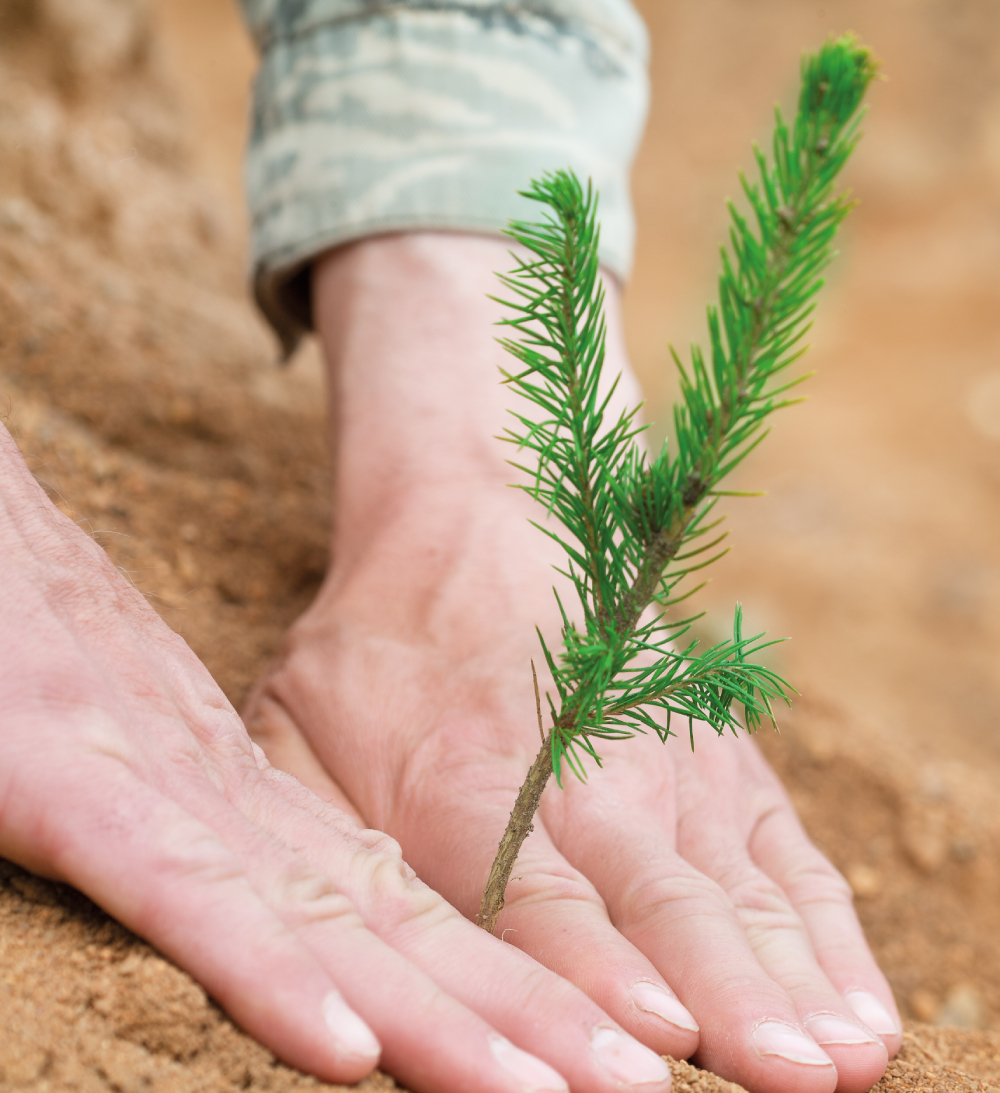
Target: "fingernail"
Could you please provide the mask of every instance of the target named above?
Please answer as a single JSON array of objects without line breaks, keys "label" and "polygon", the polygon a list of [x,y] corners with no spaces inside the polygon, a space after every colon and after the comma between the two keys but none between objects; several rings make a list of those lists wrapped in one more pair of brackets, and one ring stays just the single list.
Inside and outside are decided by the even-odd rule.
[{"label": "fingernail", "polygon": [[505,1038],[495,1033],[488,1036],[491,1050],[498,1063],[520,1083],[524,1089],[532,1093],[566,1093],[568,1086],[564,1079],[554,1070],[545,1063],[532,1055],[518,1048]]},{"label": "fingernail", "polygon": [[845,1045],[869,1043],[878,1043],[877,1038],[865,1029],[839,1016],[821,1013],[807,1019],[804,1023],[812,1038],[820,1045]]},{"label": "fingernail", "polygon": [[761,1056],[777,1056],[799,1064],[818,1066],[833,1066],[832,1061],[812,1039],[796,1029],[777,1021],[765,1021],[754,1029],[752,1035],[756,1049]]},{"label": "fingernail", "polygon": [[670,1072],[665,1062],[656,1054],[628,1035],[615,1029],[598,1027],[592,1034],[591,1045],[598,1060],[603,1067],[617,1082],[627,1085],[638,1085],[648,1083],[662,1083],[669,1080]]},{"label": "fingernail", "polygon": [[336,992],[331,992],[326,996],[321,1007],[324,1018],[336,1044],[338,1052],[345,1056],[377,1060],[381,1053],[380,1044],[369,1027],[357,1014],[353,1012]]},{"label": "fingernail", "polygon": [[857,1016],[874,1032],[880,1036],[887,1036],[898,1035],[900,1030],[896,1022],[883,1005],[873,994],[865,991],[854,991],[845,995],[845,1000]]},{"label": "fingernail", "polygon": [[699,1027],[694,1018],[674,995],[659,985],[648,982],[638,982],[631,987],[631,996],[636,1007],[642,1011],[649,1012],[682,1029],[698,1032]]}]

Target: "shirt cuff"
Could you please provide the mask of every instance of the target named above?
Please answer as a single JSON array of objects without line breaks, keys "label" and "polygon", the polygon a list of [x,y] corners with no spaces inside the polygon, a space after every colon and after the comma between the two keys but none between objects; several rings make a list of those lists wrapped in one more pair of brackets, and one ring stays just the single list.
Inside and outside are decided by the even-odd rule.
[{"label": "shirt cuff", "polygon": [[569,167],[600,192],[601,260],[618,278],[627,279],[632,263],[634,232],[628,174],[642,132],[648,103],[646,31],[628,0],[395,0],[243,0],[244,11],[263,55],[255,84],[246,183],[252,228],[252,278],[257,301],[278,334],[287,355],[311,324],[309,263],[324,250],[377,233],[432,230],[500,234],[508,218],[536,219],[537,206],[516,193],[544,172]]}]

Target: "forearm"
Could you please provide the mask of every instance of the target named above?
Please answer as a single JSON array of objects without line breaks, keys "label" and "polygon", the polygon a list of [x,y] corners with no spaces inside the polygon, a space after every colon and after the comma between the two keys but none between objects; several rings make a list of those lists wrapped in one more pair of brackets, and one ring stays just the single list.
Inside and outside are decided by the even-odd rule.
[{"label": "forearm", "polygon": [[[456,533],[470,508],[490,493],[518,525],[535,515],[531,501],[507,486],[521,477],[507,462],[517,457],[514,449],[497,439],[511,423],[510,410],[523,409],[522,402],[501,380],[500,369],[511,362],[497,342],[497,323],[506,310],[488,295],[502,292],[495,273],[512,266],[505,241],[451,233],[409,233],[370,239],[328,252],[316,264],[313,281],[315,316],[329,371],[331,442],[335,466],[334,558],[344,564],[349,541],[357,546],[359,529],[382,524],[388,512],[419,511],[421,533],[447,539]],[[642,396],[627,359],[621,322],[619,286],[613,277],[606,276],[608,336],[608,382],[622,374],[614,396],[616,409],[637,405]],[[436,512],[441,524],[428,518]]]}]

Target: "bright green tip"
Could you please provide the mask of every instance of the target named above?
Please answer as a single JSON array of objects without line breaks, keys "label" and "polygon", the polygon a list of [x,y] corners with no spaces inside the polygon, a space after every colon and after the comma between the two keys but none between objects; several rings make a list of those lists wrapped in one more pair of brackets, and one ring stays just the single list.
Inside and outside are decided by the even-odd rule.
[{"label": "bright green tip", "polygon": [[857,109],[868,86],[878,73],[879,63],[870,50],[860,44],[856,36],[849,33],[841,37],[828,39],[819,52],[805,55],[802,64],[802,88],[798,107],[802,113],[841,124],[847,121]]}]

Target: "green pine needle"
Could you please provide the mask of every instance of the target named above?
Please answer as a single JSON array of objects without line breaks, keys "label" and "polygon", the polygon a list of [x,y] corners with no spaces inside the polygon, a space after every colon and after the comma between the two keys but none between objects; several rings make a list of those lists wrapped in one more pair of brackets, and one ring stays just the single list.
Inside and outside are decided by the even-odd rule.
[{"label": "green pine needle", "polygon": [[[530,252],[503,281],[512,315],[502,321],[514,334],[500,341],[521,366],[503,377],[531,406],[507,432],[507,439],[535,456],[526,490],[558,520],[562,530],[537,525],[565,549],[566,569],[582,607],[582,624],[575,624],[563,608],[562,649],[556,656],[539,636],[557,695],[549,696],[551,766],[559,782],[563,761],[582,779],[586,755],[601,764],[594,740],[623,738],[651,730],[666,741],[673,716],[707,721],[719,734],[738,729],[737,706],[751,732],[772,715],[775,701],[788,702],[789,686],[776,673],[750,659],[772,642],[742,636],[742,611],[737,605],[732,639],[699,653],[695,644],[675,646],[693,619],[668,620],[665,611],[687,597],[674,592],[682,579],[722,556],[716,520],[710,519],[723,480],[764,437],[770,414],[796,401],[786,372],[805,350],[802,342],[836,232],[852,203],[835,190],[836,178],[859,139],[860,102],[877,69],[871,54],[846,35],[804,59],[798,113],[791,129],[777,109],[770,160],[755,148],[759,182],[740,179],[753,219],[730,206],[729,246],[722,248],[718,306],[708,308],[709,351],[693,346],[687,367],[673,354],[680,372],[682,401],[674,409],[674,444],[649,461],[638,442],[637,408],[611,420],[607,416],[610,394],[599,394],[606,338],[598,254],[597,195],[569,170],[546,175],[522,193],[543,208],[539,222],[512,222],[507,232]],[[643,613],[655,601],[659,609],[651,619]]]}]

